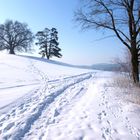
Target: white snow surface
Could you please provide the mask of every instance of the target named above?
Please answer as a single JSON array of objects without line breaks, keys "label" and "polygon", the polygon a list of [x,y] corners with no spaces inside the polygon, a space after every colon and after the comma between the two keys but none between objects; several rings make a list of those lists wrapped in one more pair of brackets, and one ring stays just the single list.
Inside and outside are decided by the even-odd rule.
[{"label": "white snow surface", "polygon": [[116,94],[115,89],[109,83],[114,73],[109,72],[90,70],[68,67],[56,62],[32,57],[17,56],[0,54],[0,140],[140,140],[140,106],[123,100],[120,94]]}]

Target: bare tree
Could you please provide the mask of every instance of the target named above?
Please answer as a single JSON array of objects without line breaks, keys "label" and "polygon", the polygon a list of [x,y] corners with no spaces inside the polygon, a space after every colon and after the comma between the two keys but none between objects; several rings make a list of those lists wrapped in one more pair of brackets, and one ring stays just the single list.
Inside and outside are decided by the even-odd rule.
[{"label": "bare tree", "polygon": [[12,20],[7,20],[4,24],[0,24],[0,50],[4,50],[5,49],[9,50],[10,55],[11,54],[15,54],[15,50],[20,51],[27,51],[31,48],[31,44],[33,40],[33,35],[29,28],[28,30],[27,24],[18,22],[18,21],[13,22]]},{"label": "bare tree", "polygon": [[117,70],[116,68],[116,71],[128,73],[129,77],[132,78],[132,74],[131,69],[132,71],[131,60],[131,55],[128,49],[126,48],[125,47],[124,52],[122,57],[118,57],[114,58],[113,63],[117,64],[119,66]]},{"label": "bare tree", "polygon": [[134,83],[138,84],[139,82],[139,59],[138,61],[140,54],[140,1],[138,0],[82,0],[80,1],[84,3],[83,4],[80,9],[75,12],[75,20],[79,22],[82,26],[83,29],[91,28],[98,29],[103,29],[112,31],[119,40],[127,47],[130,52],[131,56],[132,70],[132,74]]}]

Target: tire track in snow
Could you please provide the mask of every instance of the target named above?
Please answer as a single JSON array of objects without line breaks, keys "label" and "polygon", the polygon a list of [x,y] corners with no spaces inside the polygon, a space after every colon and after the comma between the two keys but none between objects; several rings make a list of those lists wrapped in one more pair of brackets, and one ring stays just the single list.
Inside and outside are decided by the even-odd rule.
[{"label": "tire track in snow", "polygon": [[[38,120],[36,121],[32,127],[32,128],[29,133],[26,134],[24,138],[26,140],[27,138],[32,139],[36,138],[41,140],[42,139],[47,139],[46,137],[48,126],[59,122],[59,119],[57,119],[63,110],[64,109],[74,100],[79,96],[82,96],[84,92],[85,94],[86,87],[84,88],[85,85],[83,84],[87,83],[88,78],[89,77],[85,78],[81,81],[69,86],[69,87],[64,90],[60,95],[56,97],[52,103],[48,105],[47,110],[44,110],[42,114]],[[35,135],[32,137],[31,133]],[[36,133],[37,132],[39,133]]]},{"label": "tire track in snow", "polygon": [[[42,114],[43,111],[52,103],[53,103],[56,98],[57,97],[64,93],[65,91],[66,90],[74,85],[79,83],[83,81],[92,77],[92,73],[87,73],[70,77],[65,77],[62,81],[62,78],[57,84],[59,85],[65,82],[65,86],[64,84],[61,88],[58,87],[54,92],[47,95],[45,94],[50,92],[51,88],[48,87],[49,81],[48,83],[49,79],[48,80],[47,76],[34,66],[33,62],[31,62],[31,67],[30,67],[34,73],[38,74],[42,80],[41,81],[42,85],[40,89],[36,90],[36,93],[30,98],[25,102],[17,107],[18,108],[15,107],[14,111],[9,112],[6,116],[1,119],[0,120],[1,123],[0,128],[0,133],[2,137],[2,139],[10,139],[14,140],[18,139],[18,140],[23,138],[24,137],[26,133],[28,133],[32,126],[38,119]],[[50,81],[51,84],[57,87],[53,81]],[[6,123],[7,121],[11,123],[8,124]],[[33,108],[31,107],[34,106]]]},{"label": "tire track in snow", "polygon": [[61,94],[63,94],[64,91],[68,88],[72,86],[76,83],[78,83],[90,78],[91,76],[92,75],[87,75],[83,78],[79,78],[77,79],[73,82],[67,85],[66,85],[58,90],[58,91],[53,93],[45,98],[38,106],[38,108],[36,112],[29,117],[26,121],[26,123],[25,123],[23,128],[17,130],[19,131],[17,133],[16,131],[13,137],[14,139],[16,138],[20,138],[24,137],[25,134],[29,131],[31,127],[34,123],[41,115],[44,110],[45,109],[52,103],[54,102],[55,98]]}]

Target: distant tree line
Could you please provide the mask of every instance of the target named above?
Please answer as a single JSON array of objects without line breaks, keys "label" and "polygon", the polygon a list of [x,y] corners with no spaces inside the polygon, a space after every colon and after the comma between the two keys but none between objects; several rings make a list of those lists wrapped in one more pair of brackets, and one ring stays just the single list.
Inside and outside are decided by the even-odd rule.
[{"label": "distant tree line", "polygon": [[7,20],[4,24],[0,24],[0,50],[8,50],[9,52],[9,54],[15,54],[15,51],[24,52],[32,51],[31,50],[34,39],[35,39],[38,41],[34,44],[38,45],[40,50],[39,54],[41,54],[43,58],[44,57],[46,56],[48,60],[49,59],[54,56],[60,58],[62,57],[62,54],[60,53],[61,49],[57,46],[59,46],[58,37],[58,32],[56,28],[55,28],[50,29],[46,28],[42,31],[39,31],[34,35],[31,31],[26,23],[22,23],[18,21]]}]

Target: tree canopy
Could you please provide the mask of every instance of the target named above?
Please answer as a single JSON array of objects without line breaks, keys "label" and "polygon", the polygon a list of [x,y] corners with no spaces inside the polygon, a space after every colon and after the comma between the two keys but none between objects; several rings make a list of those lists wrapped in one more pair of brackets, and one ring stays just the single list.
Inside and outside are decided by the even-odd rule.
[{"label": "tree canopy", "polygon": [[59,45],[58,40],[58,33],[56,29],[57,28],[53,28],[51,29],[46,28],[42,31],[38,31],[36,35],[38,42],[35,44],[40,46],[39,50],[40,49],[39,55],[40,54],[43,56],[41,57],[45,57],[45,56],[49,59],[54,56],[60,58],[62,57],[61,52],[60,54],[61,49],[57,46]]},{"label": "tree canopy", "polygon": [[33,37],[34,38],[32,33],[30,29],[29,29],[27,24],[25,23],[21,23],[17,21],[7,20],[4,24],[0,24],[0,49],[3,50],[5,49],[9,51],[10,54],[15,54],[15,51],[21,51],[19,52],[25,51],[25,52],[31,49],[31,45],[33,41]]}]

